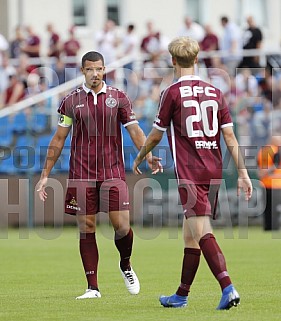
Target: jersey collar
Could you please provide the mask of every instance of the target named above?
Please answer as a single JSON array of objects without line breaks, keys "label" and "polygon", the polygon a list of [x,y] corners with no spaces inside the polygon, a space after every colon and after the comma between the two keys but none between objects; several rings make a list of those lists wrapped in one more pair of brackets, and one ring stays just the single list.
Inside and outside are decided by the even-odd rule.
[{"label": "jersey collar", "polygon": [[194,75],[186,75],[181,77],[180,77],[177,82],[180,82],[186,80],[200,80],[202,79],[198,76]]},{"label": "jersey collar", "polygon": [[100,93],[106,93],[107,86],[105,82],[103,80],[103,86],[101,90],[97,93],[96,93],[92,90],[88,88],[85,84],[84,82],[82,86],[83,88],[83,89],[86,93],[90,93],[91,92],[93,96],[98,95]]}]

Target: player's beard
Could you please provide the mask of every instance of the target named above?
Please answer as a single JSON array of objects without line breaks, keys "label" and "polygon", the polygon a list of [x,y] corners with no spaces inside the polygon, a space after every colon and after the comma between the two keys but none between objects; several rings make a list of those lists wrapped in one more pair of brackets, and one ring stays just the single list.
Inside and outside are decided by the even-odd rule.
[{"label": "player's beard", "polygon": [[100,86],[102,82],[102,80],[98,78],[94,78],[96,79],[91,79],[91,80],[90,84],[92,89],[96,88]]}]

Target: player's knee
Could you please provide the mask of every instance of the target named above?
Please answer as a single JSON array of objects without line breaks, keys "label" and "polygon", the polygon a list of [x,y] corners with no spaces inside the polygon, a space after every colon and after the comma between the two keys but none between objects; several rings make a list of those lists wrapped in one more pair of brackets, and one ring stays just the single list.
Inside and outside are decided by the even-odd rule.
[{"label": "player's knee", "polygon": [[96,227],[95,218],[91,215],[87,216],[86,214],[85,216],[79,217],[77,219],[79,231],[83,233],[92,233],[96,231]]},{"label": "player's knee", "polygon": [[122,226],[117,229],[115,229],[115,239],[120,239],[124,237],[129,233],[130,229],[130,227],[128,226]]},{"label": "player's knee", "polygon": [[184,244],[186,248],[197,248],[199,247],[199,243],[198,242],[195,238],[191,237],[184,237]]},{"label": "player's knee", "polygon": [[90,220],[87,220],[86,222],[86,226],[87,232],[95,232],[95,227],[96,227],[94,222]]}]

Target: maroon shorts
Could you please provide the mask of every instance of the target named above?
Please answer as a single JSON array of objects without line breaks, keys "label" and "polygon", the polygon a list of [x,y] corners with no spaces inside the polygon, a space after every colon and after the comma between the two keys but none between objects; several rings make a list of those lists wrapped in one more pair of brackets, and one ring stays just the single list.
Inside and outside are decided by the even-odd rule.
[{"label": "maroon shorts", "polygon": [[73,215],[80,214],[95,214],[99,212],[104,212],[108,213],[112,211],[120,211],[129,210],[129,197],[128,188],[126,182],[120,179],[112,179],[114,180],[98,181],[74,180],[68,180],[67,190],[65,200],[65,213]]},{"label": "maroon shorts", "polygon": [[185,184],[183,185],[179,185],[178,190],[179,190],[180,198],[183,208],[185,217],[187,218],[193,216],[207,216],[205,215],[211,216],[216,220],[216,212],[218,196],[218,192],[221,185],[197,184]]}]

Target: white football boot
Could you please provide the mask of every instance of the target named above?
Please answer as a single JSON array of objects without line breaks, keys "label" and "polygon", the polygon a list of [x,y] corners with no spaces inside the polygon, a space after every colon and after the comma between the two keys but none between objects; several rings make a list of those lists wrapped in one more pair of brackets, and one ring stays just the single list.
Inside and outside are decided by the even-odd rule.
[{"label": "white football boot", "polygon": [[135,295],[139,293],[140,289],[140,284],[138,278],[136,274],[131,267],[131,270],[122,271],[120,267],[119,265],[119,267],[120,271],[125,283],[125,285],[130,294]]},{"label": "white football boot", "polygon": [[101,295],[99,291],[90,289],[87,289],[85,293],[82,295],[75,298],[78,299],[88,299],[101,298]]}]

